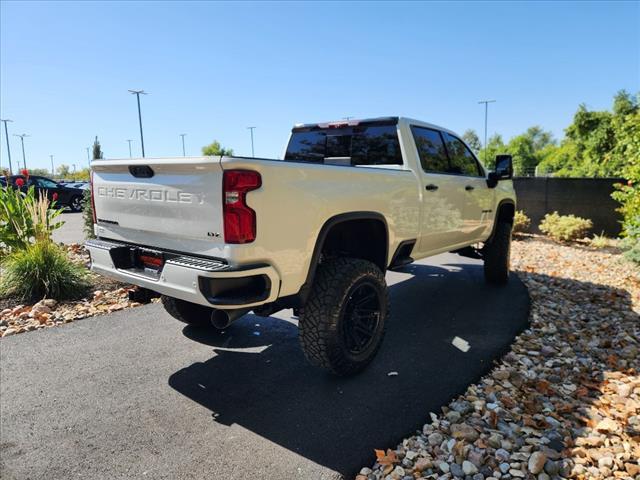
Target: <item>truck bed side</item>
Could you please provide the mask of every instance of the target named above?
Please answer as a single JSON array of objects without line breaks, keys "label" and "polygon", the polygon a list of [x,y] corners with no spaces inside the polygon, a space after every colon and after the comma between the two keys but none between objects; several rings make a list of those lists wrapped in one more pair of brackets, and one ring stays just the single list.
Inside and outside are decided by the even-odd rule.
[{"label": "truck bed side", "polygon": [[[388,233],[387,265],[401,241],[417,238],[420,218],[420,187],[413,171],[401,168],[345,167],[341,166],[231,157],[199,157],[178,161],[174,159],[102,160],[94,163],[94,191],[98,221],[97,233],[102,238],[221,259],[233,266],[263,263],[274,267],[281,280],[279,297],[295,294],[305,282],[317,239],[324,224],[337,215],[352,212],[369,212],[383,216]],[[262,178],[262,187],[247,194],[247,203],[256,213],[256,238],[254,242],[243,244],[225,244],[222,223],[222,172],[231,169],[243,169],[258,171]],[[157,173],[149,179],[133,177],[128,170],[131,165],[148,165]]]}]

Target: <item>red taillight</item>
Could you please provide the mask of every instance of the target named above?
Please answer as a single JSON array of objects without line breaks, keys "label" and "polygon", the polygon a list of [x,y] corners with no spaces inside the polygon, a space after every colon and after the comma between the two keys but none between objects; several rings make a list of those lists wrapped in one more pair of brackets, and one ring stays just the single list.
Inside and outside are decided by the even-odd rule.
[{"label": "red taillight", "polygon": [[91,171],[90,182],[90,186],[92,214],[93,223],[96,224],[97,222],[96,212],[95,205],[95,198],[93,184],[93,175],[94,177],[93,171]]},{"label": "red taillight", "polygon": [[261,187],[261,177],[259,173],[255,171],[245,170],[226,170],[223,175],[223,198],[224,232],[225,243],[230,243],[239,244],[253,242],[256,237],[256,216],[255,211],[246,204],[246,193]]}]

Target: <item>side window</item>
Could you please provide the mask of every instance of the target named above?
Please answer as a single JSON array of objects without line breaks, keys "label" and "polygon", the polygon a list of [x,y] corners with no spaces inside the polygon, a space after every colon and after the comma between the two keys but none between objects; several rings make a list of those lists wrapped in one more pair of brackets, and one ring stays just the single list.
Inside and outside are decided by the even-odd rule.
[{"label": "side window", "polygon": [[449,164],[446,152],[442,138],[438,131],[421,127],[411,126],[412,131],[419,155],[422,167],[426,172],[445,173],[449,173]]},{"label": "side window", "polygon": [[56,183],[48,179],[42,178],[37,178],[36,181],[37,185],[42,188],[57,188],[58,186]]},{"label": "side window", "polygon": [[482,176],[480,168],[475,158],[471,152],[461,140],[445,132],[444,134],[446,139],[447,150],[450,161],[450,173],[468,176]]}]

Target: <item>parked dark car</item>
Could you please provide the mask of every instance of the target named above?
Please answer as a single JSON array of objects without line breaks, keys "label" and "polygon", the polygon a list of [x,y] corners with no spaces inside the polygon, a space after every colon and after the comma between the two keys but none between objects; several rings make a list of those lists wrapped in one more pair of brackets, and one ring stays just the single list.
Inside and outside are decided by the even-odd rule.
[{"label": "parked dark car", "polygon": [[[27,177],[20,175],[9,176],[10,184],[24,192],[32,185],[40,192],[44,192],[50,201],[56,201],[57,206],[62,207],[67,207],[74,212],[78,212],[82,210],[83,204],[83,190],[76,188],[68,187],[48,178],[34,175]],[[18,179],[22,179],[21,183]]]}]

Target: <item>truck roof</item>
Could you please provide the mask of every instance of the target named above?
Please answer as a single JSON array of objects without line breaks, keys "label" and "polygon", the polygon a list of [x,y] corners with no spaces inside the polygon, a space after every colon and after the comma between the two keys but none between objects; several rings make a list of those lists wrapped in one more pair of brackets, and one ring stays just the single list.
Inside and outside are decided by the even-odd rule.
[{"label": "truck roof", "polygon": [[346,118],[339,120],[323,122],[299,124],[295,124],[293,129],[298,130],[316,128],[325,128],[334,127],[342,125],[347,126],[354,126],[360,124],[365,124],[388,123],[413,125],[436,129],[458,136],[456,133],[448,129],[431,123],[406,117],[396,116],[383,116],[379,117],[365,118],[360,119],[350,118]]}]

